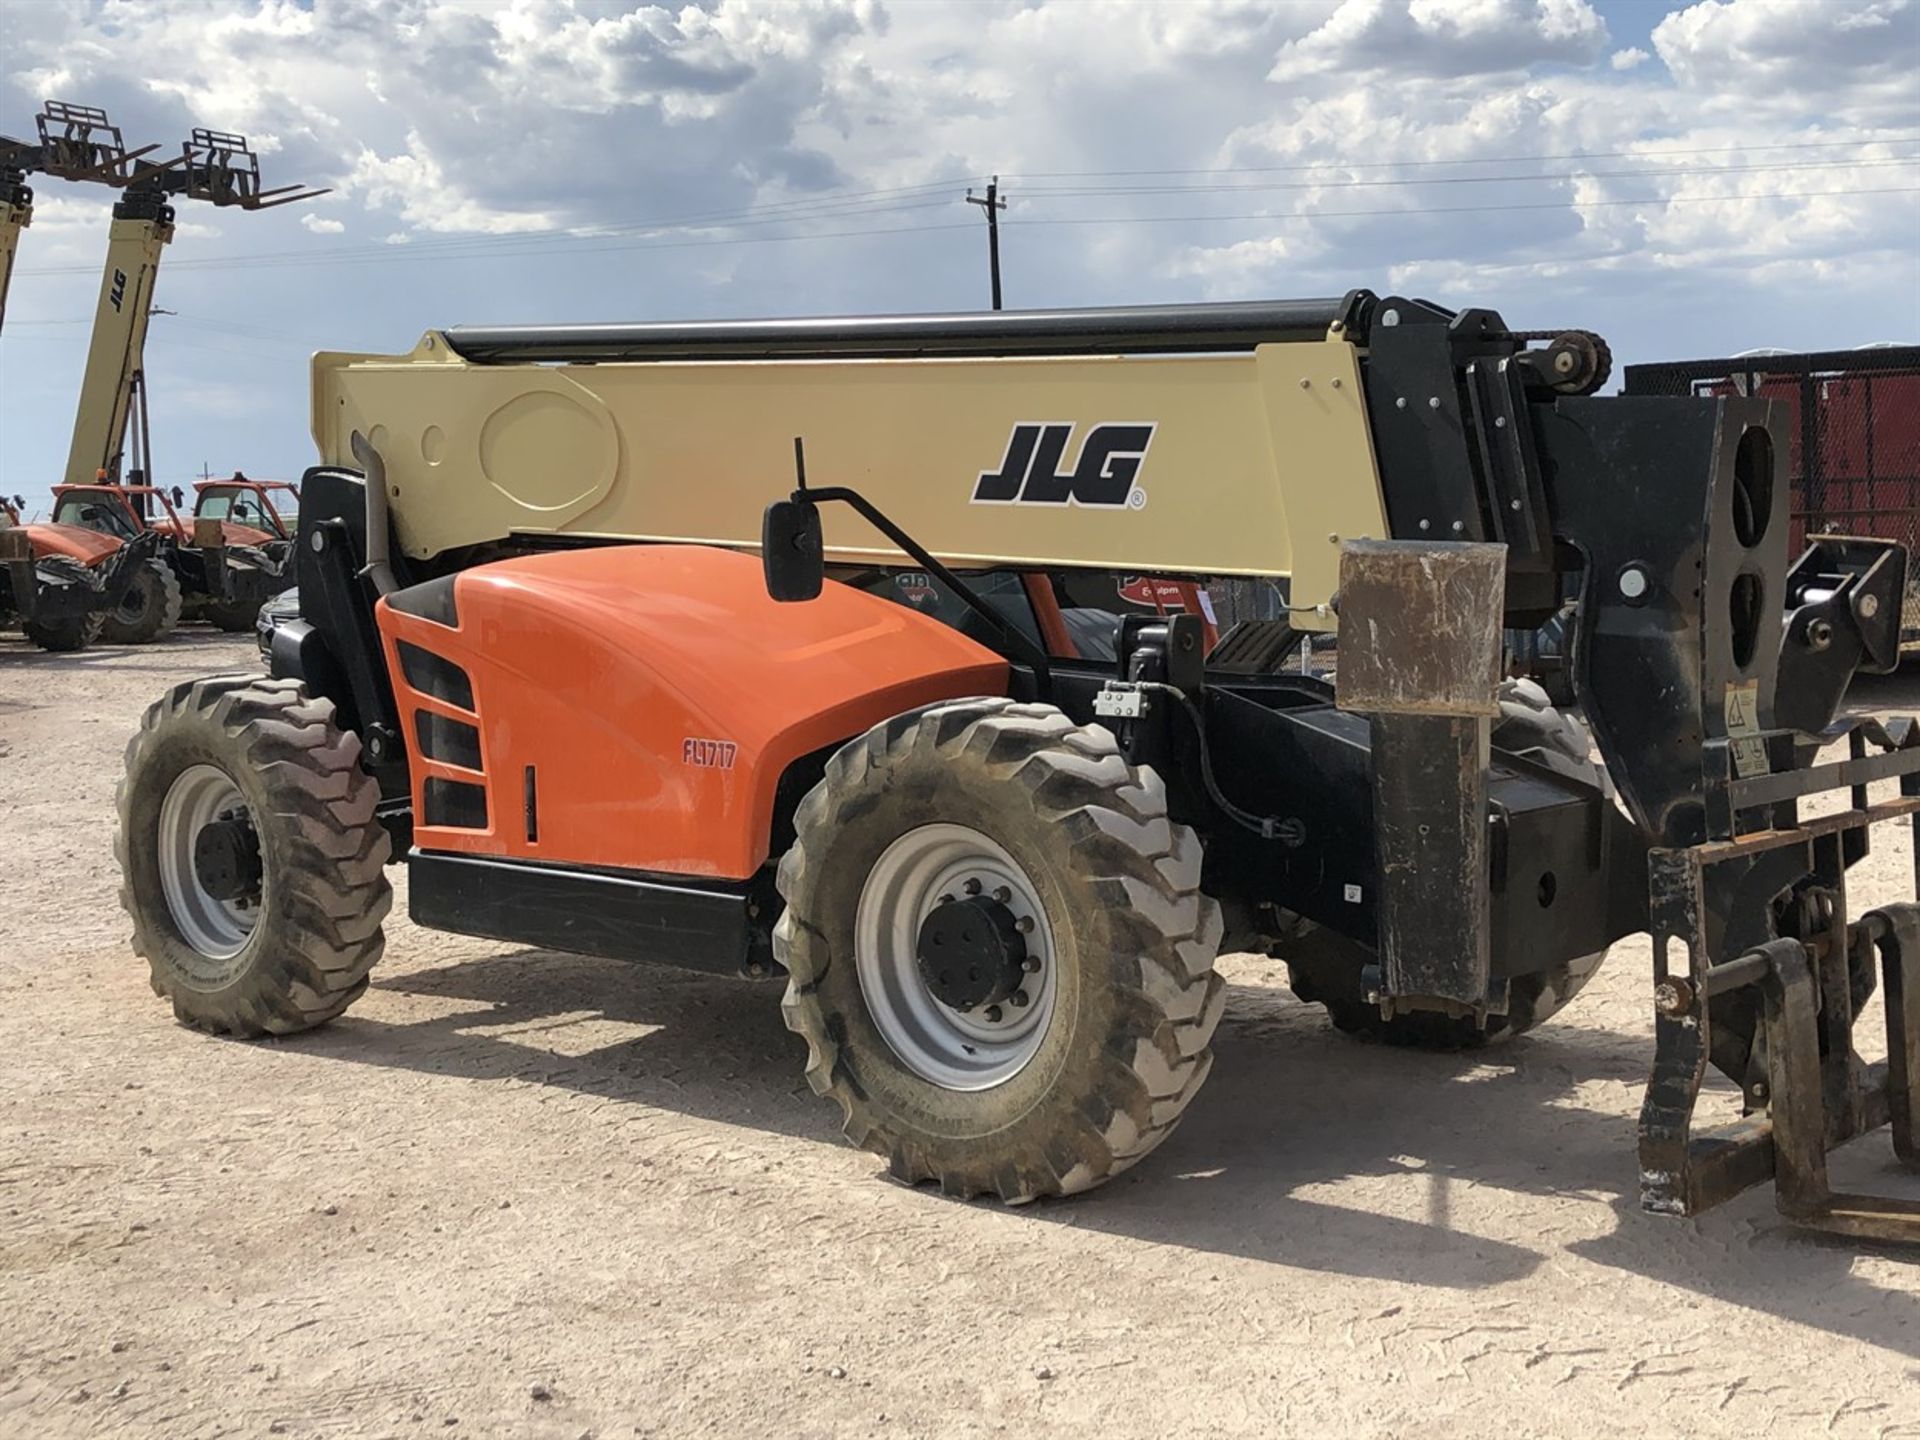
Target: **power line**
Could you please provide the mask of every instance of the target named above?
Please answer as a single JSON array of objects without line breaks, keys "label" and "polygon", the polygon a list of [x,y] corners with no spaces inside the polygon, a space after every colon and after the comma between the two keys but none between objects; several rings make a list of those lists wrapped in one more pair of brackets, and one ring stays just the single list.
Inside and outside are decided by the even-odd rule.
[{"label": "power line", "polygon": [[[303,338],[281,331],[243,325],[234,322],[210,320],[168,311],[164,312],[172,323],[163,329],[154,329],[149,333],[156,338],[168,333],[178,326],[186,326],[231,334],[236,336],[298,341]],[[93,326],[93,318],[83,318],[15,320],[8,322],[8,328]]]},{"label": "power line", "polygon": [[1304,162],[1286,165],[1137,170],[1029,172],[1002,177],[1017,180],[1146,177],[1192,175],[1299,172],[1330,168],[1357,169],[1426,167],[1477,164],[1504,164],[1630,158],[1650,158],[1760,151],[1839,148],[1876,144],[1896,144],[1920,141],[1920,134],[1866,139],[1765,143],[1746,142],[1727,146],[1603,152],[1573,152],[1495,157],[1462,157],[1439,159]]},{"label": "power line", "polygon": [[1882,168],[1920,163],[1920,155],[1835,161],[1812,161],[1782,164],[1688,167],[1670,167],[1658,170],[1575,171],[1511,175],[1450,176],[1435,178],[1403,177],[1323,181],[1256,182],[1248,184],[1177,186],[1042,187],[1022,188],[1021,199],[1060,198],[1112,195],[1139,195],[1143,196],[1407,187],[1414,186],[1552,182],[1599,179],[1660,179],[1719,174],[1816,170]]},{"label": "power line", "polygon": [[[1276,212],[1034,217],[1004,222],[1012,225],[1041,226],[1199,224],[1246,221],[1273,224],[1371,218],[1413,218],[1438,215],[1554,211],[1701,203],[1830,198],[1840,199],[1920,194],[1920,187],[1848,188],[1835,190],[1750,192],[1720,195],[1658,196],[1588,200],[1565,198],[1541,202]],[[974,228],[969,222],[932,225],[867,227],[781,235],[721,236],[684,240],[637,240],[605,243],[578,242],[578,249],[599,252],[653,251],[901,235],[921,235]],[[297,264],[320,266],[429,258],[408,256],[405,247],[392,253],[357,259],[323,252],[301,256]],[[489,254],[473,253],[440,257],[447,259],[494,258]],[[248,264],[248,257],[236,257],[219,263],[231,268]]]},{"label": "power line", "polygon": [[[241,265],[307,264],[324,255],[332,262],[360,256],[384,262],[403,249],[411,257],[454,257],[465,251],[504,255],[540,250],[546,242],[599,240],[616,236],[831,220],[942,206],[954,187],[972,176],[827,194],[681,216],[675,219],[592,226],[552,227],[501,234],[454,236],[396,244],[374,244],[328,250],[305,248],[226,258],[186,258],[172,262],[169,271]],[[1437,166],[1727,154],[1741,152],[1822,150],[1920,141],[1920,135],[1641,151],[1589,152],[1444,160],[1333,161],[1281,166],[1149,171],[1030,172],[1027,179],[1227,175],[1386,168],[1431,168]],[[1534,176],[1449,176],[1436,179],[1330,179],[1315,186],[1274,186],[1269,188],[1367,188],[1392,185],[1550,181],[1575,178],[1571,173]],[[1263,188],[1255,185],[1223,185],[1216,191],[1201,186],[1143,187],[1038,187],[1024,192],[1036,199],[1098,194],[1215,193]],[[1852,162],[1780,162],[1751,166],[1670,168],[1661,175],[1881,165],[1909,162],[1875,158]],[[92,266],[72,265],[22,270],[23,275],[91,274]],[[1645,171],[1607,172],[1612,179],[1649,174]]]},{"label": "power line", "polygon": [[1371,218],[1570,209],[1575,210],[1628,206],[1823,198],[1846,198],[1892,195],[1920,195],[1920,187],[1896,187],[1803,192],[1768,192],[1722,195],[1666,196],[1593,200],[1562,199],[1557,201],[1445,207],[1396,208],[1337,211],[1303,211],[1275,213],[1201,214],[1166,216],[1053,217],[1030,220],[1008,220],[1008,225],[1112,225],[1261,220],[1276,222],[1349,218]]},{"label": "power line", "polygon": [[[445,242],[277,252],[176,261],[169,270],[294,267],[507,257],[545,252],[565,246],[575,254],[638,248],[684,248],[762,239],[847,238],[905,230],[934,231],[955,226],[918,226],[822,232],[817,236],[719,237],[677,242],[621,243],[623,235],[653,236],[678,230],[737,229],[948,207],[951,197],[929,200],[910,199],[876,204],[857,203],[794,217],[777,216],[724,223],[638,225],[452,239]],[[1576,179],[1665,179],[1729,173],[1778,173],[1805,170],[1882,168],[1920,163],[1917,156],[1853,161],[1821,161],[1745,166],[1670,167],[1660,172],[1632,171],[1396,179],[1149,189],[1100,188],[1055,192],[1021,192],[1035,199],[1082,199],[1097,195],[1230,193],[1240,191],[1320,189],[1325,190],[1459,184],[1567,182]],[[1126,217],[1144,224],[1212,217],[1176,215]],[[91,267],[73,266],[21,272],[27,274],[92,273]],[[1437,210],[1409,207],[1384,214],[1458,213],[1464,206]],[[1085,223],[1125,223],[1112,216]],[[1375,212],[1320,212],[1328,216]],[[1522,208],[1558,208],[1567,202]],[[1042,223],[1043,217],[1017,223]],[[1656,203],[1637,199],[1626,203]]]},{"label": "power line", "polygon": [[[541,229],[345,247],[262,252],[239,258],[251,261],[304,260],[317,254],[386,256],[402,249],[421,255],[464,249],[505,249],[551,239],[590,239],[634,233],[757,225],[944,206],[952,186],[964,180],[781,202],[730,211],[706,212],[677,219]],[[173,261],[167,268],[171,271],[231,265],[235,259],[200,257]],[[93,274],[93,266],[69,265],[23,269],[21,275]]]},{"label": "power line", "polygon": [[[1137,224],[1236,222],[1256,221],[1277,223],[1360,218],[1395,218],[1458,214],[1606,208],[1626,206],[1909,195],[1920,195],[1920,187],[1850,188],[1836,190],[1740,193],[1721,195],[1657,196],[1585,201],[1567,198],[1545,202],[1331,211],[1255,212],[1239,214],[1194,214],[1159,216],[1043,217],[1002,222],[1028,226],[1126,225]],[[739,236],[676,241],[632,241],[589,247],[598,251],[647,251],[898,235],[919,235],[975,228],[970,222],[919,226],[894,226],[785,235]],[[316,256],[314,264],[328,263]]]},{"label": "power line", "polygon": [[171,348],[250,359],[302,365],[306,365],[307,357],[299,352],[275,351],[206,344],[170,336],[149,347],[149,353],[164,353]]},{"label": "power line", "polygon": [[[914,208],[935,203],[930,197],[940,196],[938,203],[945,203],[945,194],[962,180],[882,190],[838,193],[834,195],[763,204],[732,210],[702,212],[674,219],[542,228],[401,242],[413,250],[491,245],[552,238],[583,238],[681,228],[717,228],[723,226],[885,211],[897,208]],[[380,253],[396,248],[391,242],[351,248]],[[278,253],[300,255],[312,252],[303,250]]]}]

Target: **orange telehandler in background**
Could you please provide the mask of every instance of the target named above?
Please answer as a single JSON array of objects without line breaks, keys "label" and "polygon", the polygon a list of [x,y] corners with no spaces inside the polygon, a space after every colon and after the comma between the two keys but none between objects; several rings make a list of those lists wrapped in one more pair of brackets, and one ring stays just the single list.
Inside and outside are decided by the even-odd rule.
[{"label": "orange telehandler in background", "polygon": [[0,497],[0,628],[17,624],[30,641],[49,651],[82,650],[99,638],[143,578],[160,543],[158,535],[137,537],[132,543],[122,543],[75,526],[23,521],[24,496]]}]

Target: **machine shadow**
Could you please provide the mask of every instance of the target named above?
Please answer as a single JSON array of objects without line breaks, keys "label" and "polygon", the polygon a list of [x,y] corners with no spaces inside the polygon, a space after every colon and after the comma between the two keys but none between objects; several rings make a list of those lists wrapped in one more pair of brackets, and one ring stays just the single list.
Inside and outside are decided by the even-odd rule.
[{"label": "machine shadow", "polygon": [[[1697,1222],[1660,1221],[1637,1211],[1633,1115],[1598,1111],[1579,1101],[1581,1086],[1624,1084],[1637,1096],[1648,1056],[1644,1037],[1565,1024],[1483,1055],[1434,1055],[1357,1043],[1331,1032],[1318,1012],[1267,986],[1234,986],[1207,1089],[1177,1134],[1148,1160],[1088,1201],[1042,1204],[1021,1212],[1032,1221],[1313,1270],[1469,1290],[1524,1278],[1560,1251],[1920,1358],[1920,1295],[1890,1293],[1854,1275],[1854,1249],[1816,1242],[1775,1219],[1768,1194],[1758,1191]],[[295,1043],[338,1059],[479,1080],[518,1079],[826,1144],[840,1144],[836,1113],[801,1081],[802,1045],[780,1022],[776,989],[682,972],[527,950],[384,978],[379,989],[463,1008],[408,1024],[350,1016]],[[1522,1245],[1472,1232],[1491,1204],[1538,1218],[1538,1245]],[[1594,1204],[1614,1211],[1611,1231],[1590,1239]],[[1419,1218],[1405,1218],[1409,1185],[1420,1187]],[[566,1032],[578,1027],[589,1048],[569,1047]],[[607,1024],[634,1032],[603,1044]]]},{"label": "machine shadow", "polygon": [[[58,671],[80,671],[112,662],[115,672],[156,674],[179,681],[203,672],[182,669],[182,656],[203,655],[214,668],[231,671],[260,669],[256,652],[250,652],[245,661],[233,664],[230,651],[236,642],[249,640],[251,636],[196,628],[177,630],[159,642],[143,646],[97,642],[82,651],[48,652],[17,636],[0,637],[0,660],[10,668],[15,666]],[[128,663],[134,655],[154,657],[149,663]]]}]

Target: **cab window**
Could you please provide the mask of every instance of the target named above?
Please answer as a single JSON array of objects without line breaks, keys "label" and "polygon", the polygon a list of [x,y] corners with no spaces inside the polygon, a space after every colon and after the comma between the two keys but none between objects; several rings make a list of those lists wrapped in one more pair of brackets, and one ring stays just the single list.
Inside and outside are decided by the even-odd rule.
[{"label": "cab window", "polygon": [[[1146,576],[1115,571],[1073,571],[1055,572],[986,571],[965,573],[965,577],[984,601],[1055,658],[1110,663],[1116,658],[1116,633],[1123,617],[1195,613],[1204,620],[1209,647],[1240,621],[1282,619],[1287,613],[1287,583],[1284,579]],[[996,642],[987,625],[930,573],[911,567],[865,569],[829,566],[829,577],[926,614],[990,646]]]},{"label": "cab window", "polygon": [[74,525],[129,539],[135,538],[138,532],[123,504],[117,498],[82,493],[62,496],[53,516],[54,523]]},{"label": "cab window", "polygon": [[[990,647],[996,642],[990,626],[935,576],[926,571],[911,567],[891,568],[828,567],[828,576],[842,583],[923,613]],[[976,593],[993,610],[1038,644],[1042,643],[1041,632],[1020,576],[1012,572],[975,572],[964,576]]]},{"label": "cab window", "polygon": [[227,521],[276,534],[286,534],[275,509],[269,506],[256,491],[238,487],[222,489],[204,489],[200,493],[195,512],[197,517]]}]

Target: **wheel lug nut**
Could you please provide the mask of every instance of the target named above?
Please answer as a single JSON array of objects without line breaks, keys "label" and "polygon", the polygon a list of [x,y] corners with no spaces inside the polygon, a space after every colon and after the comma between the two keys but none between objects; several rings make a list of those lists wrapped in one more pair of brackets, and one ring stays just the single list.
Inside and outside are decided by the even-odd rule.
[{"label": "wheel lug nut", "polygon": [[976,879],[969,879],[964,884],[963,889],[968,896],[978,896],[981,892],[983,887],[980,881]]},{"label": "wheel lug nut", "polygon": [[1037,973],[1041,967],[1041,963],[1038,957],[1028,956],[1022,961],[1022,967],[1025,972],[1030,974]]},{"label": "wheel lug nut", "polygon": [[944,893],[939,896],[938,903],[943,905],[954,903],[955,897],[949,893]]},{"label": "wheel lug nut", "polygon": [[993,899],[997,902],[1004,905],[1011,901],[1011,892],[1008,887],[1002,886],[996,888],[993,892]]},{"label": "wheel lug nut", "polygon": [[1032,916],[1019,916],[1015,922],[1015,928],[1018,933],[1025,934],[1031,934],[1035,927]]},{"label": "wheel lug nut", "polygon": [[998,1023],[1003,1017],[1002,1008],[996,1005],[988,1007],[984,1013],[984,1018],[991,1023]]},{"label": "wheel lug nut", "polygon": [[1030,1003],[1030,998],[1025,990],[1019,990],[1011,997],[1014,1005],[1018,1008],[1026,1008]]}]

